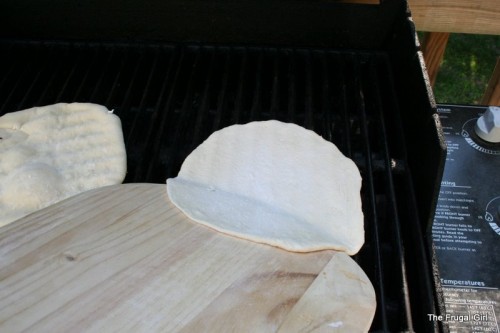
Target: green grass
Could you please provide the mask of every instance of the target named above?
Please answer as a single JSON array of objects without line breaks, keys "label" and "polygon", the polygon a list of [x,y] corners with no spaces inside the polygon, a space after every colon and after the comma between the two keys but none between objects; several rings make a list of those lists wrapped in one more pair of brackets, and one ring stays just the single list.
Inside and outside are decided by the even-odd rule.
[{"label": "green grass", "polygon": [[434,87],[434,92],[437,103],[474,104],[480,103],[493,70],[498,56],[500,56],[500,36],[461,34],[451,34],[448,43],[444,57]]}]

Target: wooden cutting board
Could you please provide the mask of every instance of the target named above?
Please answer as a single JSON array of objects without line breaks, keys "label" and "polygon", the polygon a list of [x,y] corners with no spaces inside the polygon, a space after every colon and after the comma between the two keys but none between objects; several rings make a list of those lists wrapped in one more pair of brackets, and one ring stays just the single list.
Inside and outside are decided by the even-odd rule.
[{"label": "wooden cutting board", "polygon": [[343,253],[328,251],[298,254],[224,235],[188,220],[168,199],[164,185],[142,184],[127,184],[107,187],[86,192],[39,211],[0,229],[0,331],[69,332],[83,331],[96,332],[274,332],[333,331],[356,332],[368,329],[373,317],[375,297],[370,282],[352,259]]}]

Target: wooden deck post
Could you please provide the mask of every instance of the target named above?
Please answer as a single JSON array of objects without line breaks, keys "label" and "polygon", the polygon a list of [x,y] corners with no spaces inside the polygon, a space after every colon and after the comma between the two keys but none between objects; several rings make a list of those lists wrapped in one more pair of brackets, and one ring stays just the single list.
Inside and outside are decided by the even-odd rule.
[{"label": "wooden deck post", "polygon": [[480,104],[487,105],[500,106],[500,57],[497,58],[496,64],[482,100]]},{"label": "wooden deck post", "polygon": [[444,55],[446,47],[449,37],[450,33],[436,32],[426,32],[422,44],[422,50],[430,80],[431,85],[434,86],[435,81],[439,70],[440,65]]}]

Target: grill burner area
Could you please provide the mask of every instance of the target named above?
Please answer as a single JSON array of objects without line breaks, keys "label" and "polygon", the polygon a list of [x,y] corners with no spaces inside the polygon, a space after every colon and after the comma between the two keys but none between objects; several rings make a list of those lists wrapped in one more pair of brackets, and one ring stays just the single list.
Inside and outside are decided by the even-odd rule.
[{"label": "grill burner area", "polygon": [[295,123],[312,130],[337,145],[344,154],[355,161],[363,176],[362,198],[365,221],[365,244],[355,259],[364,270],[374,285],[377,296],[377,311],[371,330],[375,332],[402,331],[427,331],[436,329],[427,320],[427,313],[435,313],[433,283],[415,203],[414,192],[409,169],[406,163],[406,151],[390,64],[387,53],[323,49],[252,47],[198,45],[4,41],[0,45],[0,114],[60,102],[90,102],[104,105],[115,112],[122,121],[128,161],[128,171],[125,182],[164,183],[167,178],[176,176],[185,157],[214,131],[235,123],[272,119]]}]

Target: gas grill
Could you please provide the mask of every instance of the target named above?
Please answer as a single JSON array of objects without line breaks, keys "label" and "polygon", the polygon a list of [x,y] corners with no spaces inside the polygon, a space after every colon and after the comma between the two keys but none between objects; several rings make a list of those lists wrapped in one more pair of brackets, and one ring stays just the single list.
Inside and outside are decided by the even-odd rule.
[{"label": "gas grill", "polygon": [[77,1],[54,2],[43,9],[27,0],[8,3],[0,27],[0,114],[60,102],[90,102],[105,105],[121,118],[127,153],[128,170],[125,182],[163,183],[176,175],[185,157],[214,131],[232,124],[271,119],[293,122],[316,132],[339,147],[344,154],[354,160],[363,177],[362,200],[365,221],[366,243],[355,258],[373,283],[377,297],[377,311],[371,328],[373,332],[421,332],[445,330],[441,322],[430,322],[427,315],[441,313],[442,301],[428,236],[444,162],[445,150],[439,124],[410,14],[405,1],[387,0],[378,5],[347,4],[328,1],[178,1],[128,2],[114,10],[115,0],[85,5]]}]

